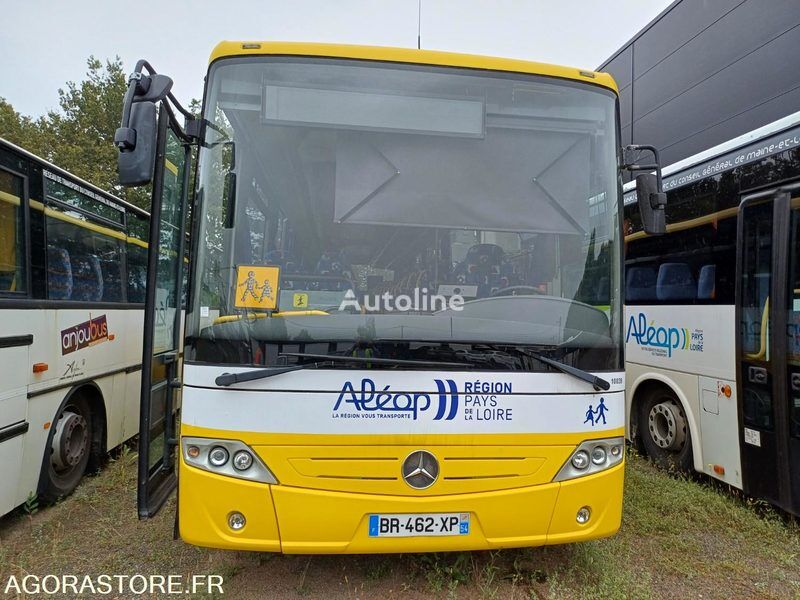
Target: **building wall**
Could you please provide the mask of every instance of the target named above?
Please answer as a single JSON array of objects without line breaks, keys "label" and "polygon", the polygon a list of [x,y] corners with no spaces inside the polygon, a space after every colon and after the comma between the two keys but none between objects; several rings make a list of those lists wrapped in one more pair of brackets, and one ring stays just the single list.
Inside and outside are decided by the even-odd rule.
[{"label": "building wall", "polygon": [[655,145],[662,153],[662,164],[668,165],[794,112],[800,111],[800,0],[678,0],[596,70],[610,72],[619,84],[623,144],[637,143]]}]

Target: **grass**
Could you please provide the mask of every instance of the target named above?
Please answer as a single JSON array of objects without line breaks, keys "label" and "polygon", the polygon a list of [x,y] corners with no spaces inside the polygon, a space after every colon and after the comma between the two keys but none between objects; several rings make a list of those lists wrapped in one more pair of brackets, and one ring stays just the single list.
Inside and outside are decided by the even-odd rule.
[{"label": "grass", "polygon": [[800,598],[800,527],[768,507],[735,497],[713,483],[690,480],[661,472],[634,455],[628,462],[623,527],[614,538],[565,546],[486,552],[385,556],[290,556],[200,549],[172,540],[174,500],[151,521],[138,522],[135,511],[136,454],[124,449],[98,476],[87,479],[71,497],[53,507],[34,511],[31,504],[0,521],[0,591],[11,574],[21,576],[27,574],[216,574],[224,577],[225,597],[328,598],[620,598]]}]

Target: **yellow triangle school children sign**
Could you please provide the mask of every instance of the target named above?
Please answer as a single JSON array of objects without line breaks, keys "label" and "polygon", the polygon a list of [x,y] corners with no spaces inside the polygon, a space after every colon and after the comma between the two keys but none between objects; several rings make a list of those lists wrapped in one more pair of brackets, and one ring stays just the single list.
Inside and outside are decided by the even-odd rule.
[{"label": "yellow triangle school children sign", "polygon": [[235,297],[234,307],[241,308],[272,310],[277,310],[278,302],[280,268],[276,266],[263,266],[241,265],[237,267],[236,287],[234,291]]}]

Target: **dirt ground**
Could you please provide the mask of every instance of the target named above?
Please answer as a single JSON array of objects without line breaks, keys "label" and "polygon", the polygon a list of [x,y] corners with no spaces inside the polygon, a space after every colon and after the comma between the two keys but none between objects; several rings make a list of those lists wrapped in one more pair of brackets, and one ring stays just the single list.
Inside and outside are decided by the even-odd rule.
[{"label": "dirt ground", "polygon": [[796,522],[761,504],[746,501],[709,482],[688,480],[659,472],[641,458],[633,457],[628,461],[623,529],[613,538],[575,545],[491,552],[373,556],[292,556],[202,549],[173,540],[174,499],[151,521],[138,522],[135,509],[136,454],[123,450],[97,476],[87,478],[74,494],[53,507],[20,509],[0,521],[0,598],[11,576],[58,574],[93,575],[103,574],[218,575],[223,578],[223,594],[210,594],[220,598],[462,598],[800,598],[800,528]]}]

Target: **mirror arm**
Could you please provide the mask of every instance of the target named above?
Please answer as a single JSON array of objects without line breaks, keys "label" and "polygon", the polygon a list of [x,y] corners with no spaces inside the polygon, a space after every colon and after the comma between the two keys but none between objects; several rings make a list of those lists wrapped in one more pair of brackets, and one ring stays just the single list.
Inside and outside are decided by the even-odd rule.
[{"label": "mirror arm", "polygon": [[172,81],[169,77],[158,74],[148,61],[140,58],[128,79],[128,88],[124,97],[123,112],[120,126],[115,133],[114,143],[120,151],[129,151],[136,147],[136,132],[129,127],[131,108],[134,103],[146,101],[161,102],[172,118],[176,124],[174,109],[184,115],[185,127],[175,133],[186,143],[195,143],[200,141],[205,128],[195,123],[198,119],[187,109],[183,107],[171,91]]}]

